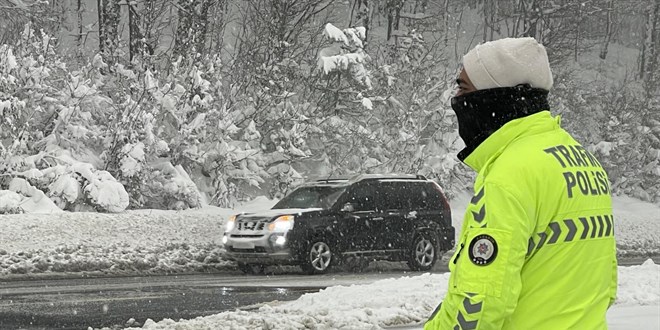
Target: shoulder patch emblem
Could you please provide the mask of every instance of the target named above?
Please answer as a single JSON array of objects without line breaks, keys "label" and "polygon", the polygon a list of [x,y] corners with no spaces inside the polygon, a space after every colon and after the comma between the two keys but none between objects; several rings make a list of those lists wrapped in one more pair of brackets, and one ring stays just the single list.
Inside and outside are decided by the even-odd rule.
[{"label": "shoulder patch emblem", "polygon": [[497,244],[494,238],[485,234],[474,237],[470,243],[469,248],[469,256],[471,261],[475,264],[480,266],[484,266],[489,264],[493,262],[497,256],[498,248]]}]

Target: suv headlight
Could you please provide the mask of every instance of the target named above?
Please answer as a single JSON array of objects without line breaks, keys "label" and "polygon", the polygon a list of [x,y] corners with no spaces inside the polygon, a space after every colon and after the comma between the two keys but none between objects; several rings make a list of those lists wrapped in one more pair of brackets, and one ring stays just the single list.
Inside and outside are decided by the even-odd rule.
[{"label": "suv headlight", "polygon": [[229,217],[225,225],[225,232],[227,232],[231,231],[235,227],[236,215],[233,215]]},{"label": "suv headlight", "polygon": [[292,215],[282,215],[284,216],[280,216],[268,225],[268,229],[272,232],[284,232],[288,231],[292,229],[294,225],[294,216]]}]

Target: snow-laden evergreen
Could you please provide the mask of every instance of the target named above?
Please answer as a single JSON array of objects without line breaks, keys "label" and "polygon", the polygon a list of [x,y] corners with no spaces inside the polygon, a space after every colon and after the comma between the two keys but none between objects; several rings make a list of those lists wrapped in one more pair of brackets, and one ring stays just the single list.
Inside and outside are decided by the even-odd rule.
[{"label": "snow-laden evergreen", "polygon": [[[419,173],[438,181],[451,196],[470,188],[474,174],[455,158],[462,146],[450,104],[461,55],[480,40],[510,36],[525,29],[548,47],[556,84],[550,94],[552,113],[561,115],[563,126],[599,158],[608,172],[614,193],[660,203],[660,111],[656,46],[654,16],[627,11],[621,4],[606,10],[596,3],[583,3],[595,13],[588,17],[573,4],[534,3],[537,9],[552,15],[541,21],[514,8],[510,2],[465,3],[456,1],[423,4],[395,1],[384,3],[302,1],[278,7],[266,2],[186,2],[184,10],[164,1],[126,3],[145,20],[122,27],[131,30],[128,42],[119,32],[126,17],[116,16],[117,6],[102,7],[103,36],[100,45],[94,31],[82,39],[65,31],[90,31],[98,25],[94,2],[85,0],[76,17],[65,23],[59,12],[46,15],[46,3],[34,2],[22,8],[9,1],[0,17],[14,19],[1,21],[0,44],[0,180],[1,213],[30,212],[43,202],[54,210],[120,212],[128,208],[187,209],[209,204],[228,207],[261,194],[279,198],[307,178],[360,173]],[[607,30],[607,43],[601,45],[601,20],[610,20],[613,10],[621,27]],[[643,27],[620,21],[630,17],[647,19]],[[52,3],[65,14],[74,4]],[[656,8],[635,2],[635,10]]]}]

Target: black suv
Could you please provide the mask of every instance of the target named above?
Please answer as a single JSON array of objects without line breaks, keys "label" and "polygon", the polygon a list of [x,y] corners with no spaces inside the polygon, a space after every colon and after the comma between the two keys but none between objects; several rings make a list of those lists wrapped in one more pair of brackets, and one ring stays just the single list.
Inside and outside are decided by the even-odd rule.
[{"label": "black suv", "polygon": [[325,273],[335,264],[351,256],[372,260],[406,261],[412,270],[430,270],[442,252],[451,249],[454,243],[454,229],[451,223],[451,212],[447,200],[438,184],[420,175],[361,175],[350,179],[331,179],[314,181],[304,184],[282,199],[271,209],[264,212],[238,214],[227,221],[223,241],[226,251],[225,258],[237,261],[240,269],[246,273],[262,272],[265,265],[282,264],[300,265],[305,272],[312,274]]}]

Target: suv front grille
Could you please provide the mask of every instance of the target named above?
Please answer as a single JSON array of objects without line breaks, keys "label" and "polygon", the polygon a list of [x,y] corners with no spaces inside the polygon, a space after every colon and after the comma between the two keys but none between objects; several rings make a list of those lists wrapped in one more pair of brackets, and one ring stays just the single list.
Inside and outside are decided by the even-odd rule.
[{"label": "suv front grille", "polygon": [[231,234],[230,237],[235,238],[260,238],[264,236],[265,235],[257,234]]},{"label": "suv front grille", "polygon": [[243,249],[239,248],[227,247],[227,250],[230,252],[249,253],[266,253],[266,249],[263,247],[259,247],[259,246],[252,249]]},{"label": "suv front grille", "polygon": [[249,221],[239,221],[237,224],[237,230],[240,231],[260,231],[264,230],[266,222],[262,221],[251,221],[247,220]]}]

